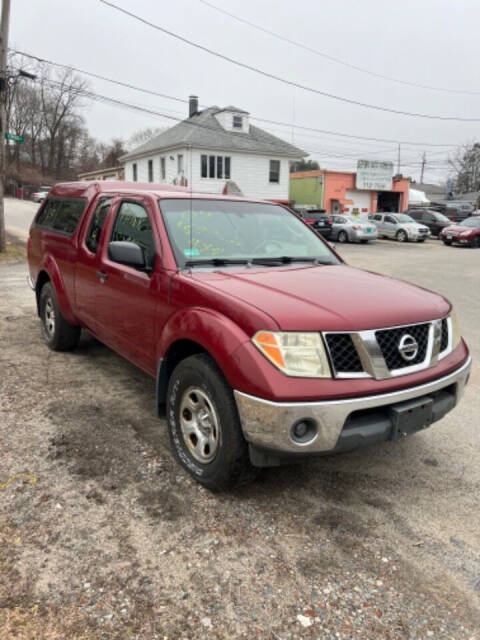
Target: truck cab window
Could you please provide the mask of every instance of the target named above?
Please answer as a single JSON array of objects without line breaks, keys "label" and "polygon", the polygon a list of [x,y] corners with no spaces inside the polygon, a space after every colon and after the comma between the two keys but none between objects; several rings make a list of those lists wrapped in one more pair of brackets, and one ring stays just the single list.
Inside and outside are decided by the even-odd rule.
[{"label": "truck cab window", "polygon": [[155,247],[152,226],[147,211],[142,205],[132,202],[123,202],[118,210],[110,241],[126,241],[134,243],[141,247],[144,253],[146,263],[149,267],[153,267],[155,256]]},{"label": "truck cab window", "polygon": [[85,244],[92,253],[96,253],[100,236],[107,214],[112,202],[112,198],[101,198],[98,203],[91,220],[86,237]]}]

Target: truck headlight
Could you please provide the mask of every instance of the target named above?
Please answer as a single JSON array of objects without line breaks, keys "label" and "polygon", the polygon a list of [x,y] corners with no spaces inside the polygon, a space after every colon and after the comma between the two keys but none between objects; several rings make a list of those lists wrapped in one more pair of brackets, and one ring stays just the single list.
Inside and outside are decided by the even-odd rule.
[{"label": "truck headlight", "polygon": [[452,330],[452,350],[456,348],[460,344],[461,338],[461,331],[459,323],[457,317],[456,312],[452,309],[450,313],[450,317]]},{"label": "truck headlight", "polygon": [[320,333],[312,332],[275,332],[260,330],[253,336],[252,341],[262,354],[279,369],[288,376],[330,378],[331,374],[328,360]]}]

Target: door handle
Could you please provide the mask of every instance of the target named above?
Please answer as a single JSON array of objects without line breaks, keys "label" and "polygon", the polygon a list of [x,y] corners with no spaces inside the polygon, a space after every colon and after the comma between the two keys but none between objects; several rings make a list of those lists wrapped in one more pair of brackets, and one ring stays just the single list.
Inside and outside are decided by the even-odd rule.
[{"label": "door handle", "polygon": [[108,279],[108,274],[104,272],[100,271],[97,271],[96,274],[101,280],[105,280]]}]

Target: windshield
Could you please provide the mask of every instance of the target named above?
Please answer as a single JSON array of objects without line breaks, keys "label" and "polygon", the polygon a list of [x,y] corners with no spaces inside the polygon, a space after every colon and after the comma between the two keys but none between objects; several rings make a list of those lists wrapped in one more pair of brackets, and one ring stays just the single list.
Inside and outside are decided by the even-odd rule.
[{"label": "windshield", "polygon": [[404,214],[397,214],[394,216],[397,221],[401,223],[408,223],[415,222],[415,221],[411,216]]},{"label": "windshield", "polygon": [[468,218],[462,222],[460,226],[471,227],[480,227],[480,218]]},{"label": "windshield", "polygon": [[340,262],[324,242],[307,226],[294,215],[281,206],[270,204],[221,200],[162,199],[159,204],[178,266],[183,266],[187,264],[229,261],[249,262],[253,259],[264,259],[272,261],[279,257],[279,263],[304,259],[312,262],[316,260],[322,263],[339,264]]}]

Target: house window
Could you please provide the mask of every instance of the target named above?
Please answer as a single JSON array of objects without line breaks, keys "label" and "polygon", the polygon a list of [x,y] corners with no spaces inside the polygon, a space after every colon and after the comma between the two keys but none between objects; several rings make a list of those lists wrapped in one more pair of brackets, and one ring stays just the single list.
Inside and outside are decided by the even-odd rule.
[{"label": "house window", "polygon": [[242,129],[243,129],[243,120],[242,116],[234,115],[233,118],[233,128]]},{"label": "house window", "polygon": [[160,160],[161,180],[166,180],[166,161],[165,157],[162,157]]},{"label": "house window", "polygon": [[132,168],[132,177],[133,181],[137,181],[137,164],[135,163],[133,163]]},{"label": "house window", "polygon": [[149,159],[151,160],[148,160],[148,180],[149,182],[153,182],[154,181],[153,170],[153,160]]},{"label": "house window", "polygon": [[201,177],[203,178],[207,178],[208,176],[208,156],[206,155],[201,155]]},{"label": "house window", "polygon": [[272,183],[279,183],[280,181],[280,161],[278,160],[270,160],[269,167],[269,182]]},{"label": "house window", "polygon": [[230,179],[231,168],[230,170],[231,162],[231,157],[218,156],[210,155],[211,156],[206,155],[201,155],[201,177],[203,178]]},{"label": "house window", "polygon": [[184,172],[184,156],[181,154],[180,153],[177,157],[177,170],[179,174]]}]

